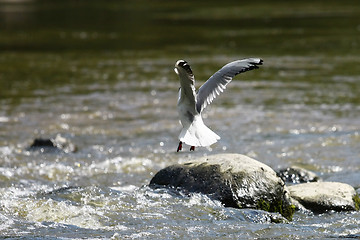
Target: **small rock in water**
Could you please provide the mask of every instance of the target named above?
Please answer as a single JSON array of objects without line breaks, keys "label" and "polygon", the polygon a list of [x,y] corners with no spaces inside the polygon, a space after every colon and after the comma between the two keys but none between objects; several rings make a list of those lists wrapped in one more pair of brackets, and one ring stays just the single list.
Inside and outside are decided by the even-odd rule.
[{"label": "small rock in water", "polygon": [[51,139],[48,139],[36,138],[29,148],[33,149],[34,148],[40,148],[44,147],[55,148],[55,146],[53,142],[52,143]]},{"label": "small rock in water", "polygon": [[67,139],[63,137],[59,134],[58,133],[54,139],[42,138],[36,138],[32,144],[26,149],[29,151],[39,151],[45,153],[51,153],[59,151],[63,152],[68,153],[72,152],[73,153],[77,151],[77,147]]},{"label": "small rock in water", "polygon": [[159,171],[153,178],[150,183],[150,187],[168,186],[191,192],[199,192],[207,195],[214,199],[219,200],[227,207],[246,208],[251,208],[260,209],[271,212],[278,212],[287,219],[291,219],[294,212],[294,208],[291,202],[283,182],[276,174],[274,170],[262,163],[243,155],[237,154],[219,154],[200,158],[190,162],[170,166]]},{"label": "small rock in water", "polygon": [[284,182],[289,183],[295,183],[293,184],[312,182],[316,182],[320,181],[320,178],[314,173],[310,171],[300,167],[294,166],[288,168],[279,170],[278,175]]},{"label": "small rock in water", "polygon": [[344,183],[332,182],[318,182],[316,183],[306,183],[290,186],[287,187],[290,193],[290,196],[302,205],[303,207],[316,213],[321,213],[332,210],[339,211],[350,211],[359,210],[360,199],[353,187],[349,185]]}]

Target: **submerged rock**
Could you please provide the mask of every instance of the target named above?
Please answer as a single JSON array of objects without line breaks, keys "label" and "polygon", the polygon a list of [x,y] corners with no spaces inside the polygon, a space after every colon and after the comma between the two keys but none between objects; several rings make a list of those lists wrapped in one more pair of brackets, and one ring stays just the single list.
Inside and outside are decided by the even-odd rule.
[{"label": "submerged rock", "polygon": [[69,153],[72,152],[72,153],[77,151],[77,147],[67,139],[63,137],[59,134],[57,134],[55,138],[51,139],[45,138],[36,138],[33,142],[27,149],[29,151],[38,151],[46,153],[51,153],[60,151],[61,152]]},{"label": "submerged rock", "polygon": [[297,201],[303,207],[316,213],[320,213],[332,210],[339,211],[348,211],[359,210],[360,199],[353,187],[349,185],[344,183],[332,182],[319,182],[315,183],[306,183],[290,186],[288,188],[291,197]]},{"label": "submerged rock", "polygon": [[316,182],[320,181],[320,179],[315,173],[300,167],[294,166],[288,168],[279,170],[278,175],[284,182],[289,183],[295,183],[293,184],[312,182]]},{"label": "submerged rock", "polygon": [[177,188],[180,190],[192,192],[198,192],[209,195],[213,199],[220,200],[226,207],[247,208],[251,208],[260,209],[271,212],[278,212],[287,219],[291,219],[294,212],[294,207],[291,202],[285,189],[284,182],[279,178],[274,170],[262,163],[243,155],[237,154],[219,154],[201,158],[187,163],[173,165],[160,170],[153,178],[150,183],[151,187],[167,186]]}]

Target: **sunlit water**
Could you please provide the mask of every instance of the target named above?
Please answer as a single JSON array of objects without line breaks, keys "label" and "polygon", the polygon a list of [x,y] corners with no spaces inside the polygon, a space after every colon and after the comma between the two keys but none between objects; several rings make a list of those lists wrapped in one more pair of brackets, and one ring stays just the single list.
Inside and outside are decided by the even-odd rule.
[{"label": "sunlit water", "polygon": [[[360,185],[360,87],[359,56],[355,54],[340,55],[336,52],[316,54],[311,51],[293,55],[269,51],[268,42],[275,40],[261,38],[261,43],[249,43],[249,50],[234,47],[235,51],[227,45],[214,49],[211,45],[195,44],[194,52],[181,50],[193,46],[189,42],[177,45],[181,53],[173,49],[129,50],[119,49],[112,43],[116,51],[48,51],[40,52],[35,42],[18,46],[18,52],[7,49],[10,44],[0,37],[1,43],[8,51],[0,56],[1,79],[0,142],[0,236],[8,238],[26,237],[144,239],[194,238],[225,239],[258,238],[319,238],[360,237],[360,212],[337,213],[333,212],[319,215],[296,213],[292,222],[284,224],[271,224],[267,215],[261,211],[227,208],[201,194],[188,195],[164,189],[150,189],[147,185],[156,172],[165,166],[216,153],[242,153],[263,162],[276,170],[293,165],[298,165],[315,172],[324,180],[345,182],[358,189]],[[224,64],[238,58],[248,57],[252,51],[265,61],[260,69],[237,76],[224,93],[203,114],[205,123],[221,136],[221,141],[208,148],[199,148],[189,153],[189,145],[180,153],[176,153],[180,128],[176,110],[177,92],[180,84],[172,68],[177,59],[185,58],[191,65],[199,85]],[[26,150],[36,137],[53,138],[58,134],[74,143],[79,150],[74,153],[45,153]],[[83,31],[65,30],[57,35],[75,45],[80,38],[88,39],[90,48],[98,46],[90,40],[106,41],[113,38],[120,41],[120,37],[113,32],[97,34],[95,30]],[[238,34],[261,36],[269,34],[268,28],[243,32],[232,29],[217,29],[218,42]],[[167,6],[154,17],[156,25],[165,19],[194,19],[193,14],[166,13]],[[280,40],[280,31],[288,33],[285,25],[269,35]],[[317,45],[318,38],[304,34],[304,41]],[[8,31],[5,36],[11,38],[18,34],[26,38],[26,33]],[[295,48],[304,47],[303,42],[290,38]],[[338,14],[347,13],[352,9],[345,4]],[[44,39],[42,33],[36,32],[34,38]],[[222,19],[225,9],[219,9],[218,17]],[[288,46],[284,42],[278,51],[284,51]],[[272,12],[275,24],[277,15],[283,16],[278,12]],[[329,44],[334,40],[332,34],[325,42]],[[360,44],[358,38],[351,39],[352,44]],[[302,9],[316,15],[312,8]],[[336,10],[324,8],[331,15]],[[199,10],[198,18],[204,18],[203,12]],[[350,49],[337,44],[344,52]],[[148,36],[152,44],[157,41]],[[48,38],[58,38],[49,33]],[[63,47],[61,40],[56,46]],[[330,46],[328,51],[336,51]]]}]

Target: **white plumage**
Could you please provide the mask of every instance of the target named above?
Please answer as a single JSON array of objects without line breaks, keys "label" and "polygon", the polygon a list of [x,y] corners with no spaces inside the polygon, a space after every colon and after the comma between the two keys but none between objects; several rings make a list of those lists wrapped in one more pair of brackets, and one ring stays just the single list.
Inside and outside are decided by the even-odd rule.
[{"label": "white plumage", "polygon": [[226,89],[226,87],[237,74],[257,68],[263,63],[263,60],[259,58],[249,58],[247,59],[239,60],[228,63],[214,74],[199,88],[198,92],[196,92],[195,85],[195,79],[192,71],[188,63],[183,60],[179,60],[176,62],[174,70],[179,77],[180,81],[180,85],[179,96],[177,105],[180,121],[183,127],[179,137],[180,142],[177,151],[181,150],[183,141],[186,144],[191,146],[190,150],[194,150],[196,146],[209,146],[216,142],[221,138],[207,127],[203,122],[201,115],[202,111],[221,93]]}]

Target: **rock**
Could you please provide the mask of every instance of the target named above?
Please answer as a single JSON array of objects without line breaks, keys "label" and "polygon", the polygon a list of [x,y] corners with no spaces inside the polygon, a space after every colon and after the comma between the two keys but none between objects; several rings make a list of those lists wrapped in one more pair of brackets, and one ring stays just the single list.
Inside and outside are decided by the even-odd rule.
[{"label": "rock", "polygon": [[294,166],[288,168],[279,170],[278,175],[284,182],[289,183],[295,183],[293,184],[312,182],[316,182],[320,181],[320,178],[314,173],[310,171],[300,167]]},{"label": "rock", "polygon": [[252,208],[259,209],[271,212],[278,212],[287,219],[291,219],[294,212],[294,207],[292,205],[284,186],[284,182],[276,175],[276,172],[266,165],[262,163],[243,155],[237,154],[219,154],[200,158],[196,160],[182,164],[178,164],[167,167],[159,171],[153,178],[150,183],[151,187],[160,187],[165,186],[177,188],[183,191],[194,192],[198,192],[209,195],[213,199],[220,200],[226,207],[245,208]]},{"label": "rock", "polygon": [[290,186],[287,187],[291,197],[301,204],[303,207],[316,213],[321,213],[332,210],[339,211],[348,211],[359,210],[360,199],[353,187],[347,184],[335,182],[317,182],[315,183],[306,183]]},{"label": "rock", "polygon": [[72,152],[72,153],[77,151],[77,147],[67,139],[63,137],[59,134],[58,133],[54,139],[50,139],[44,138],[46,139],[40,138],[36,138],[32,144],[26,149],[29,151],[39,151],[43,153],[48,153],[59,152],[57,151],[68,153]]},{"label": "rock", "polygon": [[38,148],[55,148],[55,146],[53,142],[50,140],[52,139],[48,139],[36,138],[29,148],[31,149]]}]

